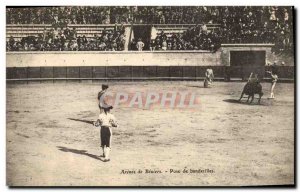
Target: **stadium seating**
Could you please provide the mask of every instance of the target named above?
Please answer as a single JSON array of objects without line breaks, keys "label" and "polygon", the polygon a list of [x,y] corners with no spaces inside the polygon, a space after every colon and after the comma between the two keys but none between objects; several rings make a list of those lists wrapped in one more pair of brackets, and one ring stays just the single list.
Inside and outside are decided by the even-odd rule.
[{"label": "stadium seating", "polygon": [[[6,7],[7,19],[7,51],[27,50],[24,46],[24,42],[18,43],[23,38],[30,36],[35,36],[42,35],[45,27],[48,31],[58,26],[67,26],[71,29],[76,28],[77,37],[85,36],[88,41],[94,37],[101,36],[103,31],[114,33],[115,23],[127,25],[126,34],[115,34],[113,38],[109,39],[109,43],[104,50],[135,50],[137,40],[140,39],[146,44],[144,50],[150,50],[151,46],[150,41],[163,32],[168,38],[175,34],[180,39],[180,45],[178,45],[178,39],[175,41],[168,39],[160,39],[159,46],[152,50],[161,50],[163,40],[165,40],[175,46],[167,50],[209,50],[213,52],[219,48],[221,43],[275,43],[273,51],[276,55],[284,52],[289,53],[293,53],[293,7],[289,6],[283,7],[272,6],[256,7],[246,6],[248,7],[238,6],[230,7],[224,6],[220,7],[212,6],[188,6],[184,7],[170,6],[128,6],[104,7],[81,6],[65,7],[28,7],[20,8]],[[132,34],[132,27],[136,25],[142,25],[151,26],[150,36],[146,37],[142,35]],[[43,37],[43,42],[38,44],[39,47],[42,43],[49,50],[61,50],[68,51],[69,49],[57,48],[63,46],[51,41],[49,46]],[[205,33],[199,34],[199,30],[194,31],[196,23],[199,26],[206,24],[208,35]],[[37,47],[28,50],[44,50],[43,48]],[[122,39],[120,35],[125,35],[125,44]],[[83,48],[86,50],[95,50],[95,48]],[[113,40],[117,42],[118,48],[114,44]],[[215,33],[210,36],[210,32]],[[186,34],[186,37],[180,37]],[[192,34],[188,33],[192,30]]]},{"label": "stadium seating", "polygon": [[[49,30],[53,29],[52,25],[46,24],[26,24],[20,25],[12,24],[8,24],[6,27],[6,36],[7,42],[12,35],[17,41],[21,40],[22,37],[33,36],[38,37],[39,34],[43,34],[43,32],[45,28],[49,31]],[[68,27],[72,29],[74,26],[76,29],[76,31],[79,36],[83,36],[84,34],[87,38],[91,38],[95,36],[93,35],[101,35],[103,30],[109,31],[113,31],[115,26],[111,24],[107,25],[78,25],[74,24],[72,25],[68,25]]]}]

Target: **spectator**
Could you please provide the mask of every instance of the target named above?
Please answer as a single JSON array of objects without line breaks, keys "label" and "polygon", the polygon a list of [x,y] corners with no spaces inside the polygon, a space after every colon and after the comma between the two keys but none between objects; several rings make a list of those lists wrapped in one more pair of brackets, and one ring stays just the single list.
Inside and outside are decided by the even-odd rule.
[{"label": "spectator", "polygon": [[201,27],[201,29],[202,33],[207,34],[208,29],[207,28],[206,24],[204,22]]},{"label": "spectator", "polygon": [[142,51],[144,47],[144,43],[142,42],[141,38],[139,38],[137,44],[136,42],[136,46],[138,50],[138,51]]},{"label": "spectator", "polygon": [[77,32],[75,27],[72,28],[74,29],[69,32],[70,38],[71,40],[72,38],[72,40],[77,38]]},{"label": "spectator", "polygon": [[155,40],[151,40],[150,45],[150,51],[154,51],[155,49]]},{"label": "spectator", "polygon": [[9,50],[14,50],[15,49],[14,45],[15,47],[15,38],[14,40],[13,36],[10,36],[8,43],[9,47]]},{"label": "spectator", "polygon": [[165,39],[164,39],[161,46],[162,50],[165,50],[163,51],[167,50],[167,43]]}]

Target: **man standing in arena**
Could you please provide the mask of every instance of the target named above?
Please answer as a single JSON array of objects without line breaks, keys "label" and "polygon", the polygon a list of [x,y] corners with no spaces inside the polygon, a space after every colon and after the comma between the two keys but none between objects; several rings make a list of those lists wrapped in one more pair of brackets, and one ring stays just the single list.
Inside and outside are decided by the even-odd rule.
[{"label": "man standing in arena", "polygon": [[98,100],[98,105],[100,110],[100,114],[104,112],[104,106],[107,104],[103,97],[106,92],[108,88],[108,85],[104,84],[102,84],[102,89],[98,94],[98,98],[97,96]]},{"label": "man standing in arena", "polygon": [[274,89],[275,89],[276,84],[278,80],[277,70],[276,63],[273,63],[275,64],[271,67],[271,71],[265,71],[271,75],[271,90],[269,99],[275,99]]},{"label": "man standing in arena", "polygon": [[101,143],[101,147],[103,152],[104,162],[110,161],[109,152],[110,154],[111,146],[111,142],[112,132],[111,128],[113,127],[117,127],[118,126],[115,118],[113,114],[110,113],[110,110],[114,107],[110,106],[108,107],[104,107],[103,110],[104,112],[100,114],[95,124],[95,126],[101,126],[100,135]]},{"label": "man standing in arena", "polygon": [[209,68],[209,69],[206,70],[205,75],[204,86],[205,88],[212,83],[214,77],[213,70]]}]

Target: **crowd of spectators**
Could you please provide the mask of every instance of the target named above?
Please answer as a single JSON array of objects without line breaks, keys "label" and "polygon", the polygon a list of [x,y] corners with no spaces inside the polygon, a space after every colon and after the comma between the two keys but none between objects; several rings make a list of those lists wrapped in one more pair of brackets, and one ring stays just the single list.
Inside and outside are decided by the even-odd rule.
[{"label": "crowd of spectators", "polygon": [[163,24],[189,24],[210,23],[218,23],[225,22],[229,24],[240,19],[249,23],[256,20],[258,25],[262,25],[267,21],[280,21],[291,20],[292,14],[292,7],[283,7],[265,6],[261,7],[251,6],[63,6],[59,7],[22,7],[18,8],[10,7],[6,8],[6,20],[7,24],[54,24],[58,23],[77,24],[103,24],[126,23]]},{"label": "crowd of spectators", "polygon": [[55,24],[55,25],[59,24],[63,25],[70,24],[107,24],[111,23],[110,18],[110,7],[100,7],[78,6],[74,6],[70,7],[35,7],[13,8],[6,8],[7,17],[6,18],[7,24]]},{"label": "crowd of spectators", "polygon": [[138,23],[161,24],[198,24],[203,22],[206,23],[218,23],[220,14],[219,11],[223,7],[216,7],[194,6],[165,6],[163,7],[137,7],[132,11],[134,23]]},{"label": "crowd of spectators", "polygon": [[33,36],[29,36],[21,39],[20,41],[16,41],[13,37],[10,37],[7,43],[7,51],[124,51],[125,39],[124,34],[125,30],[123,25],[119,27],[115,27],[114,30],[108,30],[104,29],[100,35],[96,34],[92,38],[88,38],[84,35],[78,35],[75,27],[71,29],[69,27],[63,28],[53,28],[50,30],[44,29],[43,33],[38,35],[38,37]]},{"label": "crowd of spectators", "polygon": [[[99,39],[108,39],[104,50],[123,50],[122,43],[116,42],[123,42],[122,38],[123,34],[115,32],[111,34],[107,33],[107,37],[95,37],[96,40],[87,43],[83,46],[81,41],[87,42],[85,37],[74,37],[70,39],[61,35],[56,28],[65,31],[68,24],[113,24],[117,23],[152,24],[196,24],[182,34],[176,34],[166,35],[163,32],[145,46],[152,50],[206,50],[215,51],[219,48],[221,43],[275,43],[273,51],[276,53],[289,52],[293,51],[293,11],[292,7],[287,7],[265,6],[261,7],[251,6],[225,6],[221,7],[213,6],[189,6],[184,7],[180,6],[119,6],[109,7],[77,6],[67,7],[63,7],[32,7],[16,8],[8,7],[6,10],[7,14],[7,24],[53,24],[53,32],[49,32],[59,35],[51,35],[50,41],[45,41],[45,34],[37,38],[37,42],[42,42],[44,43],[36,43],[43,46],[39,46],[43,50],[50,46],[59,47],[61,51],[68,49],[64,45],[67,41],[69,45],[77,44],[79,50],[83,49],[94,50],[95,45],[100,50],[99,46],[104,40]],[[208,30],[205,24],[220,24],[219,30]],[[131,50],[137,50],[135,45],[138,40],[134,40],[131,44]],[[71,34],[74,29],[69,29]],[[82,46],[88,48],[79,48]]]},{"label": "crowd of spectators", "polygon": [[[292,7],[273,7],[269,6],[261,7],[244,7],[237,6],[233,7],[166,7],[156,14],[161,18],[155,17],[147,17],[153,13],[152,8],[141,8],[141,9],[138,15],[145,15],[140,18],[136,16],[137,22],[162,23],[203,23],[201,26],[197,25],[189,29],[182,34],[177,34],[167,35],[163,32],[156,37],[156,39],[151,41],[150,46],[150,50],[206,50],[215,51],[219,48],[221,43],[274,43],[273,51],[274,53],[293,52],[293,16]],[[208,30],[205,23],[212,24],[220,24],[219,30]],[[143,20],[143,18],[147,18],[148,20]],[[134,44],[135,40],[131,43]]]},{"label": "crowd of spectators", "polygon": [[[188,29],[181,34],[181,33],[178,34],[174,33],[170,35],[165,34],[163,31],[157,35],[155,39],[151,40],[149,44],[149,48],[151,51],[168,50],[208,50],[212,52],[216,51],[220,48],[221,44],[219,37],[217,32],[212,31],[208,31],[206,25],[204,24],[202,25],[197,25]],[[131,43],[131,50],[138,50],[137,42],[134,38]]]},{"label": "crowd of spectators", "polygon": [[6,8],[6,24],[51,24],[59,26],[65,26],[68,24],[105,24],[124,23],[128,23],[132,22],[132,13],[133,7],[125,6],[116,6],[112,7],[104,6],[64,6],[60,7],[30,7],[16,8],[10,7]]},{"label": "crowd of spectators", "polygon": [[223,11],[220,29],[220,37],[222,43],[274,43],[275,45],[273,49],[274,53],[287,52],[293,52],[293,16],[292,7],[228,7]]}]

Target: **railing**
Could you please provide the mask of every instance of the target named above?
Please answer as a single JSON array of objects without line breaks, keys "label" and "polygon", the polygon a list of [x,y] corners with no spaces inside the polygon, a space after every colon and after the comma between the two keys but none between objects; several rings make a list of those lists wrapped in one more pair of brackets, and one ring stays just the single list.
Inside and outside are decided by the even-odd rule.
[{"label": "railing", "polygon": [[[6,30],[7,38],[12,35],[13,36],[21,37],[29,35],[36,35],[42,33],[45,27],[48,30],[53,28],[53,26],[49,24],[7,24],[6,26]],[[81,34],[86,33],[99,33],[104,30],[104,28],[107,30],[113,30],[115,26],[120,26],[120,24],[116,25],[112,24],[70,24],[67,26],[71,28],[75,27],[77,32]],[[152,26],[158,29],[159,30],[185,30],[192,26],[195,26],[195,24],[132,24],[134,25],[129,24],[125,24],[122,26],[126,27],[133,26]],[[208,29],[209,30],[213,30],[218,28],[221,26],[218,24],[206,24]]]}]

